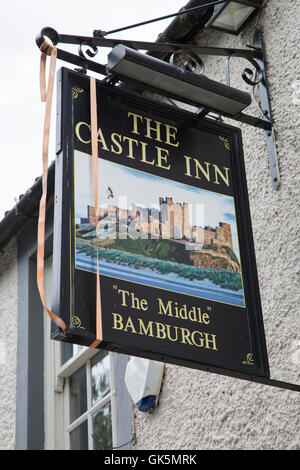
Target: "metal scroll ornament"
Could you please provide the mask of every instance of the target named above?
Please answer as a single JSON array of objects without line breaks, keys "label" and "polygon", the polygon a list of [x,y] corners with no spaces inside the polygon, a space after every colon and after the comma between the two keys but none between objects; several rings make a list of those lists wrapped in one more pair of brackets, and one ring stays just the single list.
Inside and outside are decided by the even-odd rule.
[{"label": "metal scroll ornament", "polygon": [[[255,69],[255,73],[249,68],[245,68],[241,75],[243,80],[249,85],[251,86],[255,86],[259,84],[259,83],[263,81],[264,77],[263,71],[256,60],[251,58],[247,57],[247,59]],[[230,59],[236,55],[234,54],[233,54],[227,58],[226,65],[226,83],[229,87],[230,85]],[[254,79],[252,78],[255,77]]]},{"label": "metal scroll ornament", "polygon": [[176,62],[176,58],[180,56],[180,54],[187,56],[182,68],[191,72],[195,72],[199,66],[200,69],[198,73],[202,75],[204,73],[205,69],[204,64],[201,59],[198,55],[192,52],[188,52],[188,53],[184,50],[180,49],[176,51],[170,56],[169,63],[174,66],[177,66],[175,62]]},{"label": "metal scroll ornament", "polygon": [[80,43],[78,50],[78,55],[83,58],[87,58],[86,56],[90,57],[91,58],[95,57],[98,53],[98,49],[96,46],[92,45],[85,45],[85,49],[83,49],[83,45],[81,44]]}]

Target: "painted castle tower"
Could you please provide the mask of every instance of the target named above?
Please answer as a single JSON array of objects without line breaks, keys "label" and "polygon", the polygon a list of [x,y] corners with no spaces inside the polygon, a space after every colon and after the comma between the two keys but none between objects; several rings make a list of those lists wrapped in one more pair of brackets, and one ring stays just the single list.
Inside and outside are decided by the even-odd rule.
[{"label": "painted castle tower", "polygon": [[114,205],[108,205],[106,208],[100,207],[98,213],[99,214],[96,218],[95,209],[93,206],[87,206],[87,219],[81,219],[81,223],[96,223],[97,218],[100,222],[105,223],[126,224],[129,228],[137,231],[152,238],[157,238],[192,241],[203,244],[211,244],[224,245],[233,249],[233,244],[230,224],[223,222],[219,222],[219,225],[215,227],[208,226],[202,227],[191,225],[190,218],[189,207],[189,203],[175,203],[171,197],[163,198],[159,197],[159,208],[148,208],[139,206],[132,204],[130,210],[119,208]]}]

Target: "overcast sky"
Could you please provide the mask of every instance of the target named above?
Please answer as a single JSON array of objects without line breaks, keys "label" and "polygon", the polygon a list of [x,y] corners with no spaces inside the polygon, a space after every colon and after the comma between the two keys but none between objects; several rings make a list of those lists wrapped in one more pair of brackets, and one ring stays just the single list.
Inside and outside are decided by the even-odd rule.
[{"label": "overcast sky", "polygon": [[[44,113],[44,103],[40,103],[39,82],[39,66],[40,54],[35,43],[35,37],[44,26],[51,26],[60,33],[92,36],[94,29],[108,30],[176,12],[187,3],[187,0],[154,0],[147,2],[140,0],[114,0],[110,2],[99,0],[52,0],[48,3],[35,0],[2,0],[0,14],[0,54],[1,60],[0,95],[0,221],[4,216],[4,211],[12,209],[21,194],[33,185],[35,178],[42,174],[41,148]],[[163,31],[172,20],[169,19],[112,35],[111,37],[129,39],[155,41],[159,33]],[[54,158],[55,123],[52,119],[49,165]],[[97,60],[105,63],[108,49],[97,55]],[[61,66],[73,67],[58,60],[57,69]],[[68,50],[77,54],[77,46],[72,46]],[[65,48],[64,44],[57,47]],[[55,112],[55,98],[53,104]]]}]

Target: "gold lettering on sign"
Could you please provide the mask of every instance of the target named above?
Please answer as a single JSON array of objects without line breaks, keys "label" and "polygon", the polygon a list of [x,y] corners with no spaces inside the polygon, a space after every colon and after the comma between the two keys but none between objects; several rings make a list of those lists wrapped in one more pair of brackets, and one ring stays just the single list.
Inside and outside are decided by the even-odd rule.
[{"label": "gold lettering on sign", "polygon": [[178,129],[174,126],[143,116],[130,112],[128,112],[128,119],[132,125],[131,129],[131,133],[138,135],[144,134],[142,135],[149,139],[154,140],[157,142],[162,142],[167,145],[178,147],[179,145],[179,141],[176,141]]},{"label": "gold lettering on sign", "polygon": [[164,341],[178,342],[185,345],[193,347],[202,348],[210,350],[218,350],[217,345],[217,335],[197,330],[190,330],[189,328],[181,327],[154,321],[145,322],[142,318],[134,318],[129,315],[125,321],[122,314],[112,313],[113,321],[112,329],[119,330],[128,333],[132,333],[152,337]]},{"label": "gold lettering on sign", "polygon": [[158,304],[158,314],[163,315],[167,315],[171,317],[180,318],[184,320],[189,320],[195,322],[203,323],[207,325],[210,323],[210,318],[208,313],[202,312],[200,307],[192,306],[194,307],[187,307],[186,303],[180,306],[177,301],[168,300],[164,302],[161,298],[157,298]]},{"label": "gold lettering on sign", "polygon": [[185,163],[185,175],[189,177],[201,180],[203,177],[209,182],[216,184],[220,184],[219,177],[229,188],[229,168],[225,167],[220,168],[218,165],[207,162],[200,163],[198,159],[194,158],[184,155]]},{"label": "gold lettering on sign", "polygon": [[[105,152],[109,152],[114,155],[119,155],[123,158],[138,161],[146,165],[146,172],[149,167],[155,167],[169,171],[171,170],[172,162],[180,158],[184,165],[183,174],[188,177],[215,185],[223,185],[230,186],[230,169],[226,166],[221,166],[208,160],[206,155],[197,158],[187,155],[178,155],[178,151],[175,153],[174,147],[178,148],[180,144],[178,137],[178,131],[177,127],[129,111],[127,115],[129,127],[128,131],[130,135],[122,135],[118,130],[114,130],[109,133],[99,127],[97,133],[98,141],[100,144],[99,149]],[[81,121],[75,125],[75,135],[82,144],[90,145],[91,141],[91,126],[87,122]]]}]

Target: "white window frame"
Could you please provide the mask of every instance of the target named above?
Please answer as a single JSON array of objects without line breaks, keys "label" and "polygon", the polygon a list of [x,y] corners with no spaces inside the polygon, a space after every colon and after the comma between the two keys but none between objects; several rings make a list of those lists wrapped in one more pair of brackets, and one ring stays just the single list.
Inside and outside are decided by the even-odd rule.
[{"label": "white window frame", "polygon": [[[116,433],[115,404],[115,394],[113,362],[113,358],[112,353],[109,352],[110,364],[110,392],[103,398],[92,406],[91,379],[91,360],[99,351],[98,349],[94,349],[82,347],[82,350],[76,355],[70,358],[64,365],[59,368],[57,376],[60,379],[64,379],[64,408],[65,448],[70,450],[70,432],[73,430],[86,420],[88,425],[88,445],[90,450],[92,450],[94,446],[93,431],[93,425],[92,418],[94,413],[95,413],[108,403],[111,402],[112,435],[112,439],[113,447],[117,446],[115,440]],[[86,367],[87,393],[87,411],[70,424],[70,400],[69,377],[83,366]]]}]

